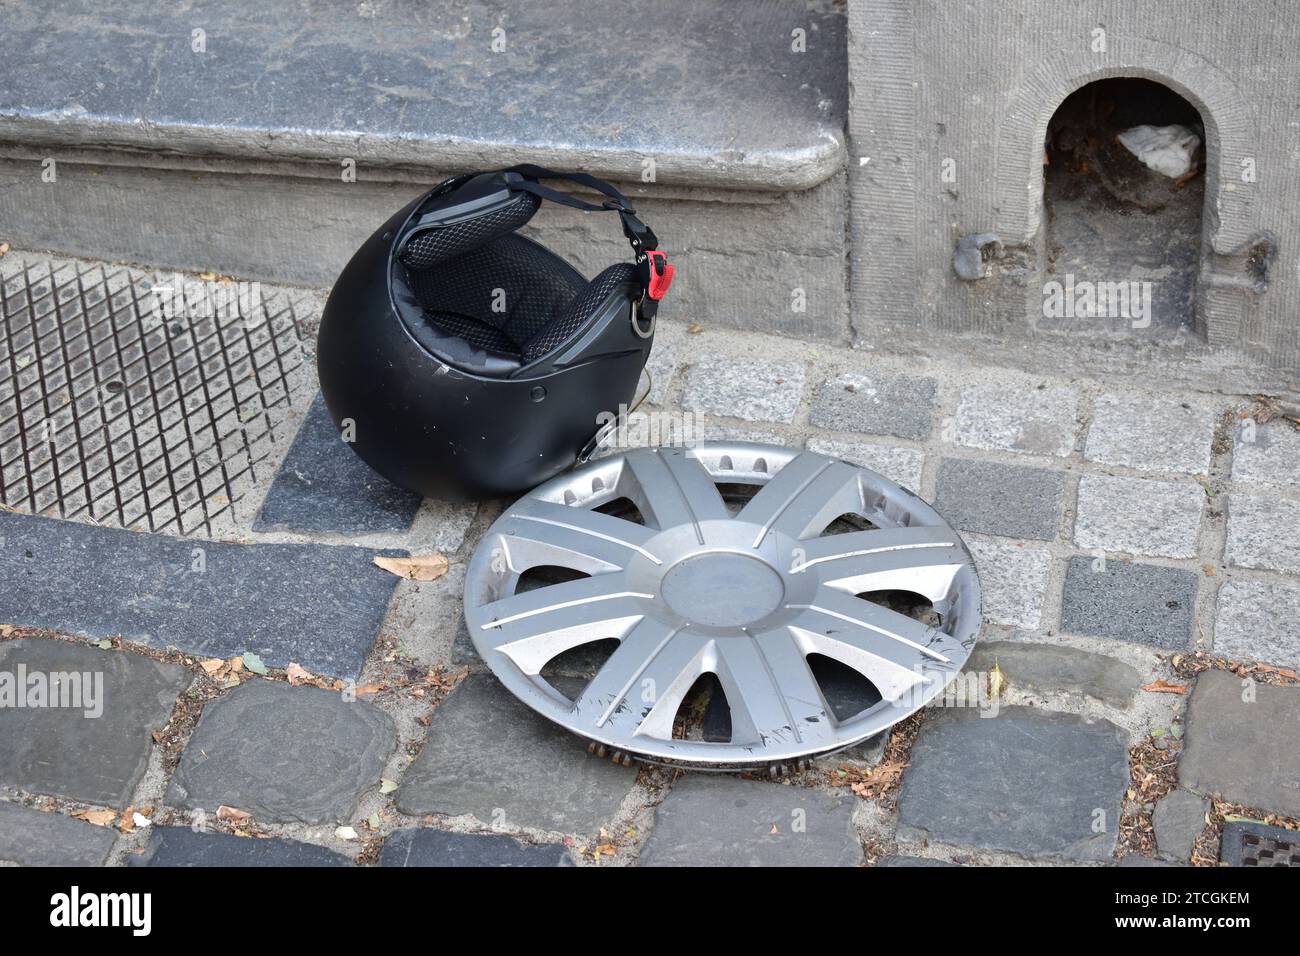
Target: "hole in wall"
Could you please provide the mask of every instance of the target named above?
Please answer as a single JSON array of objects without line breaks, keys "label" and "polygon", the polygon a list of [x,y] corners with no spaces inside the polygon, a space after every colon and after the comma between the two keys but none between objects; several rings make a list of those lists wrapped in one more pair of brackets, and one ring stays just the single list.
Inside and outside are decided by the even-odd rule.
[{"label": "hole in wall", "polygon": [[[1201,259],[1206,153],[1204,122],[1197,109],[1179,94],[1157,82],[1133,76],[1091,82],[1065,98],[1051,119],[1043,146],[1045,250],[1043,308],[1037,320],[1040,328],[1073,333],[1155,339],[1176,338],[1194,333],[1196,288]],[[1145,156],[1141,158],[1121,141],[1120,134]],[[1155,128],[1133,134],[1137,127]]]}]

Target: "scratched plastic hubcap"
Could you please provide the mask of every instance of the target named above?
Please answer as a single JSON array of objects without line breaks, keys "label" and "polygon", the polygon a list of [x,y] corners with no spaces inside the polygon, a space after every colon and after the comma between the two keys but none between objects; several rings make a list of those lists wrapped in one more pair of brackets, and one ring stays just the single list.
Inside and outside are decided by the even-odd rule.
[{"label": "scratched plastic hubcap", "polygon": [[[608,750],[645,760],[714,768],[771,767],[838,750],[869,738],[908,716],[939,694],[968,658],[978,632],[980,593],[970,556],[959,536],[923,500],[873,472],[809,452],[758,444],[710,442],[696,447],[639,449],[593,463],[542,485],[505,510],[477,548],[466,575],[465,611],[473,643],[502,684],[538,713]],[[715,675],[730,714],[730,741],[682,739],[677,713],[691,688],[706,672]],[[854,714],[836,713],[811,662],[819,654],[868,680],[880,699]],[[542,673],[557,655],[612,638],[618,644],[583,689],[551,683]],[[930,607],[922,619],[900,612],[887,594],[908,593]],[[521,589],[522,576],[543,567],[559,583]]]}]

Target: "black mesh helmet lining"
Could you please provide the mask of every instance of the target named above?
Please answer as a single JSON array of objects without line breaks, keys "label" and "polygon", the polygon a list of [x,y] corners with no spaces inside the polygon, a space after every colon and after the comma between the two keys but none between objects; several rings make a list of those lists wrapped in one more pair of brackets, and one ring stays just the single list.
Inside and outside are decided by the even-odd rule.
[{"label": "black mesh helmet lining", "polygon": [[420,232],[407,241],[400,255],[401,261],[414,270],[424,270],[453,257],[483,245],[495,237],[513,232],[528,222],[536,212],[540,204],[540,198],[526,192],[518,192],[507,205],[483,215]]},{"label": "black mesh helmet lining", "polygon": [[[499,358],[526,363],[553,351],[581,329],[622,282],[636,283],[636,267],[624,262],[607,268],[590,284],[568,263],[532,240],[510,233],[426,269],[398,267],[437,340],[449,336]],[[435,350],[454,353],[450,357],[459,359],[458,348]]]}]

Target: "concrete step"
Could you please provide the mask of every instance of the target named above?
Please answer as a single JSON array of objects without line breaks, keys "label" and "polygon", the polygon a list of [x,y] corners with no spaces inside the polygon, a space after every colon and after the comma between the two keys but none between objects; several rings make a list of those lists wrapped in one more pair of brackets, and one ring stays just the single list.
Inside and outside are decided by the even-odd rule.
[{"label": "concrete step", "polygon": [[[345,8],[269,7],[249,0],[202,1],[163,11],[143,0],[96,4],[83,0],[7,4],[0,39],[0,236],[18,245],[311,286],[329,284],[357,245],[394,210],[447,174],[526,161],[586,170],[614,180],[630,192],[680,264],[674,307],[681,317],[825,339],[847,337],[844,228],[847,82],[844,17],[825,0],[750,0],[740,3],[662,0],[649,8],[602,0],[577,6],[557,0],[517,3],[482,0],[368,0]],[[536,223],[549,244],[591,274],[626,251],[618,231],[602,218],[549,209]]]}]

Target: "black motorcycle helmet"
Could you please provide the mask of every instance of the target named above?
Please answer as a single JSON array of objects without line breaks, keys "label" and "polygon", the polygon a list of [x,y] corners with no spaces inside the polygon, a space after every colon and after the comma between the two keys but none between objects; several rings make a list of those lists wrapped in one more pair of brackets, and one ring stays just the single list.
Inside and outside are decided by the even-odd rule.
[{"label": "black motorcycle helmet", "polygon": [[[589,455],[608,422],[631,402],[653,341],[655,312],[674,275],[653,234],[617,189],[594,177],[523,165],[500,171],[464,175],[446,181],[398,212],[364,243],[345,268],[328,298],[318,339],[318,371],[323,397],[343,438],[375,470],[397,484],[429,497],[480,498],[514,495],[544,481]],[[617,211],[636,261],[613,264],[589,282],[561,257],[516,232],[538,209],[543,198],[587,211]],[[598,205],[541,185],[539,180],[559,178],[596,190],[607,197]]]}]

